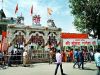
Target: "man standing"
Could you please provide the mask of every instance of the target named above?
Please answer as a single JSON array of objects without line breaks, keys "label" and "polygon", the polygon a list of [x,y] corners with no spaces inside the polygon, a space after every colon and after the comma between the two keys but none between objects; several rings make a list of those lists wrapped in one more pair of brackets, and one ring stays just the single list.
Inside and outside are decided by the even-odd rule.
[{"label": "man standing", "polygon": [[28,56],[27,50],[24,50],[23,55],[23,66],[26,67]]},{"label": "man standing", "polygon": [[53,57],[52,59],[53,55],[53,51],[51,49],[49,52],[49,62],[51,65],[53,61]]},{"label": "man standing", "polygon": [[65,75],[63,74],[62,63],[62,57],[60,53],[60,50],[57,50],[56,57],[56,63],[57,65],[55,70],[55,74],[54,75],[58,74],[57,73],[58,67],[60,66],[61,71],[61,75]]},{"label": "man standing", "polygon": [[100,75],[100,48],[98,48],[97,51],[94,56],[96,65],[98,70],[97,73],[97,75]]}]

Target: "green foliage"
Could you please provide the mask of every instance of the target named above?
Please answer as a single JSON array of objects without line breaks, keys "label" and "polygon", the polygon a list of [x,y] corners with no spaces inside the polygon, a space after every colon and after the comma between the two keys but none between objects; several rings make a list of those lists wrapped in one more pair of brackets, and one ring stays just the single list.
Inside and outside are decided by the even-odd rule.
[{"label": "green foliage", "polygon": [[[72,10],[71,13],[73,14],[74,18],[74,25],[78,31],[82,32],[83,33],[87,33],[91,35],[92,37],[96,38],[98,36],[100,39],[100,0],[69,0],[70,4],[71,5],[69,5]],[[92,36],[91,34],[92,30],[94,34]]]}]

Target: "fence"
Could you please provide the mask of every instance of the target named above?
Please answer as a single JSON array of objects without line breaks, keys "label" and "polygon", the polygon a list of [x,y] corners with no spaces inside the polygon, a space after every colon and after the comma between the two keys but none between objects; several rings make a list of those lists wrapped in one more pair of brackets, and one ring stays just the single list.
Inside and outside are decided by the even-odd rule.
[{"label": "fence", "polygon": [[49,60],[49,52],[47,51],[38,50],[34,50],[32,53],[32,59],[31,57],[32,61],[33,62],[48,62]]}]

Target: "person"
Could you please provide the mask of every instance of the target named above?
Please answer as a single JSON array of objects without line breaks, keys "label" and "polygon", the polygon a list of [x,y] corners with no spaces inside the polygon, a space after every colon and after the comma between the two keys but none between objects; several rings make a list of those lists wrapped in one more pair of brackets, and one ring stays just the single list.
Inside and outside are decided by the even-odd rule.
[{"label": "person", "polygon": [[73,49],[71,49],[70,52],[70,62],[73,62]]},{"label": "person", "polygon": [[3,63],[3,54],[0,50],[0,61],[2,65]]},{"label": "person", "polygon": [[79,53],[78,49],[75,49],[74,54],[74,63],[73,67],[74,69],[76,64],[77,64],[79,69]]},{"label": "person", "polygon": [[64,75],[62,67],[62,57],[60,53],[60,50],[57,50],[56,57],[56,62],[57,66],[56,64],[55,74],[54,75],[58,74],[57,73],[58,67],[60,66],[61,71],[61,75]]},{"label": "person", "polygon": [[53,57],[52,59],[53,55],[53,51],[51,49],[49,52],[49,62],[51,65],[53,61]]},{"label": "person", "polygon": [[17,62],[15,63],[20,64],[21,64],[21,53],[18,49],[16,58]]},{"label": "person", "polygon": [[0,51],[0,67],[3,68],[4,68],[5,64],[4,60],[4,56],[2,51]]},{"label": "person", "polygon": [[66,60],[66,54],[64,50],[63,49],[61,54],[62,56],[62,62],[65,62]]},{"label": "person", "polygon": [[96,54],[95,52],[94,57],[97,69],[98,69],[97,74],[98,75],[100,75],[100,48],[98,48]]},{"label": "person", "polygon": [[12,65],[14,57],[13,54],[14,56],[14,51],[13,48],[9,54],[8,63],[9,68],[10,67],[12,67]]},{"label": "person", "polygon": [[80,63],[79,64],[79,69],[81,65],[83,70],[84,68],[84,52],[83,54],[84,49],[83,49],[79,51],[79,59]]},{"label": "person", "polygon": [[23,53],[23,66],[26,67],[28,56],[27,50],[26,49]]}]

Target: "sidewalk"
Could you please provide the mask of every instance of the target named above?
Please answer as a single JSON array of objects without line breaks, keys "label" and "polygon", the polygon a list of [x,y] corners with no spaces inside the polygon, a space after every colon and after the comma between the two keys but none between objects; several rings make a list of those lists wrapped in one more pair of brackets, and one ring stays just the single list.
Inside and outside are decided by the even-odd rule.
[{"label": "sidewalk", "polygon": [[[0,75],[54,75],[54,71],[55,71],[56,64],[41,63],[36,63],[38,64],[33,64],[29,67],[24,67],[20,66],[16,67],[9,67],[6,69],[0,69]],[[96,75],[96,70],[95,63],[93,62],[91,63],[86,63],[85,65],[85,69],[83,70],[81,70],[77,68],[73,69],[72,65],[73,67],[73,63],[63,63],[63,69],[65,74],[68,75]],[[57,75],[61,75],[60,70],[59,68]]]}]

